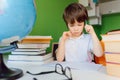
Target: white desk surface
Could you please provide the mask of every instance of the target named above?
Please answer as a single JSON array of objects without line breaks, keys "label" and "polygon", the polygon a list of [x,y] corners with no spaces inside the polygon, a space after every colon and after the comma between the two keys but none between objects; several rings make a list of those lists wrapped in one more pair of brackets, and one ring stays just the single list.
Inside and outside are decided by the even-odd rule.
[{"label": "white desk surface", "polygon": [[[33,73],[38,73],[43,71],[54,70],[54,67],[50,66],[46,66],[36,65],[18,65],[16,64],[12,65],[14,64],[9,64],[8,67],[18,68],[23,70],[24,74],[24,76],[16,80],[33,80],[34,77],[38,79],[36,80],[63,80],[61,78],[64,76],[61,77],[59,76],[55,73],[43,75],[41,76],[42,75],[34,76],[26,73],[26,71],[29,71]],[[72,69],[71,72],[72,70],[72,74],[73,80],[120,80],[120,78],[119,77],[111,76],[107,74],[105,66],[103,66],[98,70],[84,70],[80,69],[82,70],[76,69]]]}]

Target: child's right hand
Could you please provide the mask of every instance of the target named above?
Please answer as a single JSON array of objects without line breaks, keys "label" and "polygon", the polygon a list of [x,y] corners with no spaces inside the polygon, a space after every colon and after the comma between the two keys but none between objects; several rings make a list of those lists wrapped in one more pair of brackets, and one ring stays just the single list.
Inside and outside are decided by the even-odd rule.
[{"label": "child's right hand", "polygon": [[90,25],[86,24],[85,27],[86,32],[90,34],[91,34],[95,33],[93,27]]},{"label": "child's right hand", "polygon": [[62,40],[65,40],[71,37],[72,35],[70,31],[67,31],[63,32],[62,36]]}]

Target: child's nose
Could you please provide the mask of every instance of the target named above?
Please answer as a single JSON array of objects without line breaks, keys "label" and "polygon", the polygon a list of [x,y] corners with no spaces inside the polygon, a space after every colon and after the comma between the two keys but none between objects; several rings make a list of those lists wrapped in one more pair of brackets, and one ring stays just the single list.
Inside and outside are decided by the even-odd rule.
[{"label": "child's nose", "polygon": [[78,30],[79,28],[80,27],[76,26],[75,25],[74,30]]}]

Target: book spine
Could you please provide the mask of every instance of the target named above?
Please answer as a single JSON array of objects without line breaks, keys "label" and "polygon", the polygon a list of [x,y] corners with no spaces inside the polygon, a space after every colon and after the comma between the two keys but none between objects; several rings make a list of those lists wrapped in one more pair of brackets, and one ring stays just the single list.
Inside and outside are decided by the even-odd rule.
[{"label": "book spine", "polygon": [[109,35],[116,34],[120,34],[120,30],[115,30],[117,31],[112,31],[106,33]]},{"label": "book spine", "polygon": [[107,35],[101,35],[102,39],[102,41],[120,41],[120,34],[113,34],[109,35],[105,34]]},{"label": "book spine", "polygon": [[50,44],[21,44],[19,43],[17,44],[18,48],[46,48],[50,47]]},{"label": "book spine", "polygon": [[12,56],[12,54],[8,56],[8,60],[20,60],[33,61],[42,61],[47,59],[51,57],[52,57],[52,53],[47,54],[42,56],[38,55],[40,56],[35,56],[23,55],[15,55],[13,54]]},{"label": "book spine", "polygon": [[48,49],[46,48],[18,48],[13,51],[26,51],[24,52],[29,51],[42,51]]},{"label": "book spine", "polygon": [[23,65],[26,64],[24,65],[28,64],[32,65],[33,64],[41,64],[39,65],[43,64],[48,63],[53,61],[53,58],[49,58],[49,59],[41,61],[28,61],[24,60],[26,61],[22,60],[21,61],[17,60],[9,60],[8,59],[7,64],[21,64]]},{"label": "book spine", "polygon": [[36,55],[46,53],[46,50],[42,51],[12,51],[11,54],[16,54],[23,55],[21,54],[26,55],[24,54],[29,55]]},{"label": "book spine", "polygon": [[117,63],[107,62],[106,65],[107,72],[108,74],[113,76],[120,77],[120,63]]}]

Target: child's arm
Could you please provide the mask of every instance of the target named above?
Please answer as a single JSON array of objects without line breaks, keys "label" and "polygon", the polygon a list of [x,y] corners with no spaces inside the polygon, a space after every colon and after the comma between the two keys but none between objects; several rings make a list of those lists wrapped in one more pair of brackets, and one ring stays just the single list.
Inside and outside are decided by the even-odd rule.
[{"label": "child's arm", "polygon": [[86,32],[87,32],[92,36],[93,44],[93,52],[97,57],[101,57],[103,54],[103,50],[99,40],[92,26],[91,25],[87,25],[85,26]]},{"label": "child's arm", "polygon": [[63,34],[59,43],[56,55],[57,61],[61,61],[60,62],[64,60],[65,54],[65,44],[66,38],[67,40],[70,36],[71,35],[69,31],[65,32],[63,32]]}]

